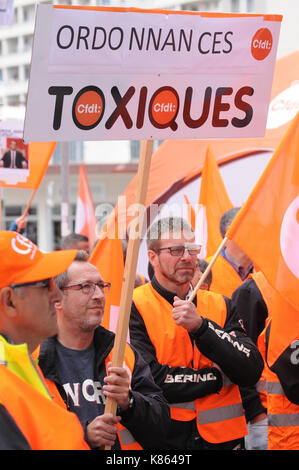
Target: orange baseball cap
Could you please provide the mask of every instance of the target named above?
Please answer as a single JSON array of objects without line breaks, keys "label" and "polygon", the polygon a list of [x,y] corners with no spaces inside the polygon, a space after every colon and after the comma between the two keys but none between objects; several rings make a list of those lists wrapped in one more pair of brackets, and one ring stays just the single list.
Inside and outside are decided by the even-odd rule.
[{"label": "orange baseball cap", "polygon": [[77,250],[65,250],[49,252],[49,253],[41,251],[35,244],[25,237],[18,233],[11,231],[0,231],[0,253],[1,257],[0,268],[0,288],[14,284],[19,284],[33,282],[42,280],[57,276],[66,270],[75,258]]}]

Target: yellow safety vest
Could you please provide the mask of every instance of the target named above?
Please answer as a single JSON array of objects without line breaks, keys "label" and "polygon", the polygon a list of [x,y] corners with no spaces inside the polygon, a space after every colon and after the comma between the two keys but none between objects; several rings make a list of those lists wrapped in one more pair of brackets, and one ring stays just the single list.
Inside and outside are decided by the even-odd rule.
[{"label": "yellow safety vest", "polygon": [[11,415],[33,450],[90,450],[84,439],[83,429],[76,415],[65,410],[54,402],[52,400],[41,372],[31,358],[26,344],[12,345],[7,342],[4,337],[0,335],[0,402]]}]

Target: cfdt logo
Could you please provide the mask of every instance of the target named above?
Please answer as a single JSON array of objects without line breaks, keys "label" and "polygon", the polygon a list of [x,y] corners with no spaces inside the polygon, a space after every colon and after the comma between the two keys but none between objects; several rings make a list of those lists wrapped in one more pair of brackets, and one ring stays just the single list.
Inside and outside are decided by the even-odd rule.
[{"label": "cfdt logo", "polygon": [[96,127],[102,119],[104,112],[105,104],[105,100],[104,96],[102,92],[98,87],[94,86],[87,86],[79,91],[74,100],[72,110],[72,115],[74,122],[78,128],[87,130]]},{"label": "cfdt logo", "polygon": [[156,127],[162,129],[169,127],[173,130],[177,130],[177,124],[175,121],[179,108],[179,97],[177,91],[171,87],[166,86],[162,87],[154,93],[150,101],[149,106],[149,118],[152,124]]},{"label": "cfdt logo", "polygon": [[273,40],[272,35],[269,29],[267,28],[260,28],[255,34],[252,39],[251,46],[251,53],[254,58],[259,61],[263,60],[268,56],[271,51],[273,43]]}]

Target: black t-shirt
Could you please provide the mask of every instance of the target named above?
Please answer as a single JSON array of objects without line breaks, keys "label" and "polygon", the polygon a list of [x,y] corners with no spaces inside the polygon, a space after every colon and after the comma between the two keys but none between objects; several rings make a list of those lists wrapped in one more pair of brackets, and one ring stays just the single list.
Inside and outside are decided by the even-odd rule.
[{"label": "black t-shirt", "polygon": [[87,349],[81,350],[75,350],[67,348],[57,342],[57,371],[60,382],[63,386],[67,397],[67,403],[69,410],[75,412],[84,428],[87,423],[92,421],[95,417],[104,413],[104,408],[105,398],[103,394],[101,383],[95,379],[94,374],[95,351],[93,341]]}]

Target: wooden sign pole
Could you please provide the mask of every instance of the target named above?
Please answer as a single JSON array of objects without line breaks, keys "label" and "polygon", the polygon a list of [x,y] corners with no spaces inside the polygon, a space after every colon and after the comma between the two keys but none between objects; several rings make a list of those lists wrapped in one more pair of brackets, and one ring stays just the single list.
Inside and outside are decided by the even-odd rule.
[{"label": "wooden sign pole", "polygon": [[[129,231],[129,239],[124,271],[124,278],[121,295],[119,313],[112,359],[112,365],[120,368],[123,364],[130,315],[133,291],[134,287],[140,242],[141,241],[144,211],[142,217],[138,213],[139,221],[139,230],[135,232],[133,237]],[[141,146],[137,178],[137,186],[136,190],[135,203],[139,205],[145,206],[151,160],[153,145],[153,141],[142,141]],[[105,413],[109,413],[116,414],[117,405],[116,401],[108,397],[106,401],[105,409]],[[105,450],[111,449],[106,445]]]}]

